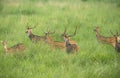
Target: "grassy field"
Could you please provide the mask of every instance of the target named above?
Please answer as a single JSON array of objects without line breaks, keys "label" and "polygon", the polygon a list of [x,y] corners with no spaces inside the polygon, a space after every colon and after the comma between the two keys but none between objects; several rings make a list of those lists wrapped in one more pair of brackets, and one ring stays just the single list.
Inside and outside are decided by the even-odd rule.
[{"label": "grassy field", "polygon": [[[0,41],[3,40],[7,41],[8,47],[21,42],[24,43],[27,48],[23,54],[7,55],[5,55],[5,52],[1,43],[0,48],[0,78],[119,78],[120,76],[120,54],[116,52],[114,48],[112,46],[98,42],[96,38],[95,33],[93,30],[96,26],[99,26],[101,30],[101,34],[105,36],[112,36],[110,32],[110,30],[114,32],[115,33],[118,31],[120,34],[120,1],[118,0],[98,0],[100,1],[94,0],[0,0]],[[78,53],[76,54],[68,54],[63,50],[49,48],[51,47],[44,43],[38,44],[33,44],[28,37],[28,36],[25,32],[26,27],[27,23],[32,27],[37,24],[38,24],[36,28],[32,30],[34,34],[43,35],[47,28],[48,28],[52,31],[56,30],[55,34],[51,35],[55,41],[63,41],[63,40],[60,35],[61,35],[64,30],[65,26],[67,29],[68,34],[72,34],[74,32],[75,26],[78,26],[78,28],[76,36],[72,37],[71,39],[76,41],[80,49]]]}]

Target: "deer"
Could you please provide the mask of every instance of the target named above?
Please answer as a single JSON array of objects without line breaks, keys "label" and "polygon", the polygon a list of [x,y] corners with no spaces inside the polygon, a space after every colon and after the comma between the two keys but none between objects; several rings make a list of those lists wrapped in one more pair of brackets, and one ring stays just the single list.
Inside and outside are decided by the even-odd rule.
[{"label": "deer", "polygon": [[32,42],[45,41],[46,40],[45,36],[39,36],[32,33],[32,29],[36,28],[36,26],[30,28],[27,23],[26,33],[28,34],[29,38]]},{"label": "deer", "polygon": [[49,45],[50,43],[50,46],[54,48],[65,49],[65,43],[64,42],[54,41],[53,40],[51,36],[50,35],[50,34],[54,34],[55,32],[56,31],[52,32],[50,32],[49,29],[46,33],[45,31],[46,41]]},{"label": "deer", "polygon": [[66,27],[63,34],[62,35],[63,39],[64,38],[66,50],[67,53],[76,52],[78,52],[79,49],[76,42],[72,40],[70,40],[70,36],[71,37],[76,35],[77,25],[74,32],[72,35],[68,35],[66,32]]},{"label": "deer", "polygon": [[66,32],[66,27],[65,29],[61,36],[64,37],[64,36],[69,37],[69,42],[72,44],[77,44],[76,41],[72,40],[70,40],[70,36],[71,37],[76,35],[77,27],[77,25],[74,32],[72,35],[68,35]]},{"label": "deer", "polygon": [[21,52],[25,50],[25,47],[23,43],[19,43],[15,45],[13,45],[13,46],[8,48],[7,45],[6,41],[1,41],[2,44],[6,53],[6,54],[16,52]]},{"label": "deer", "polygon": [[65,35],[64,38],[66,48],[66,52],[69,53],[75,52],[74,53],[78,51],[78,46],[76,44],[70,43],[70,38],[69,37]]},{"label": "deer", "polygon": [[[100,28],[98,27],[97,26],[94,30],[96,34],[97,40],[103,43],[105,43],[113,46],[114,48],[115,46],[116,38],[114,37],[106,37],[100,34]],[[119,36],[118,39],[119,40],[120,40]]]}]

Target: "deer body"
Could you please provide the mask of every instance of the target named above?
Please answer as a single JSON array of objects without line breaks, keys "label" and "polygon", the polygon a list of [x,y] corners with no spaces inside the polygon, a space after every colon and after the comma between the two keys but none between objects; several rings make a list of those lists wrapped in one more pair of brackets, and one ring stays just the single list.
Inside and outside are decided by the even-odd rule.
[{"label": "deer body", "polygon": [[32,42],[45,41],[46,37],[45,39],[45,36],[41,36],[35,35],[32,33],[31,28],[28,27],[26,30],[26,34],[27,33],[29,37]]},{"label": "deer body", "polygon": [[106,43],[112,45],[114,47],[115,47],[115,43],[116,41],[115,37],[108,37],[102,36],[99,32],[99,27],[95,27],[97,28],[94,30],[96,33],[97,40],[103,43]]},{"label": "deer body", "polygon": [[25,49],[25,47],[23,43],[19,43],[9,48],[8,49],[7,45],[5,41],[2,41],[2,43],[6,53],[11,53],[20,51],[24,51]]},{"label": "deer body", "polygon": [[32,42],[43,41],[46,39],[44,38],[46,37],[42,36],[35,35],[31,33],[29,36],[29,37]]}]

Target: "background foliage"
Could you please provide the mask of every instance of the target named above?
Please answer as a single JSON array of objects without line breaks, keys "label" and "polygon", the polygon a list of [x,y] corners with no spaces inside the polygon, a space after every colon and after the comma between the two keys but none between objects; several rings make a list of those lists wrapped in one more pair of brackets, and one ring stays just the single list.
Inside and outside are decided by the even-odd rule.
[{"label": "background foliage", "polygon": [[[115,33],[118,31],[120,34],[120,1],[118,0],[0,0],[0,40],[6,40],[7,42],[8,47],[21,42],[24,43],[27,48],[23,54],[7,55],[6,56],[2,45],[1,43],[0,48],[0,78],[118,78],[120,77],[119,72],[120,74],[120,54],[115,51],[114,48],[109,45],[98,42],[96,38],[95,33],[93,30],[96,26],[99,26],[101,30],[100,31],[102,35],[107,36],[112,36],[110,32],[110,30],[114,32]],[[38,23],[37,27],[33,30],[33,34],[43,35],[47,28],[48,28],[52,31],[56,30],[55,34],[51,35],[55,41],[65,41],[60,36],[64,30],[65,26],[67,29],[68,34],[72,34],[74,32],[75,26],[78,26],[78,28],[76,36],[72,37],[71,39],[76,41],[80,49],[78,53],[76,54],[67,54],[64,50],[54,49],[52,48],[48,45],[44,43],[33,44],[29,39],[26,33],[25,34],[25,30],[27,23],[32,27]]]}]

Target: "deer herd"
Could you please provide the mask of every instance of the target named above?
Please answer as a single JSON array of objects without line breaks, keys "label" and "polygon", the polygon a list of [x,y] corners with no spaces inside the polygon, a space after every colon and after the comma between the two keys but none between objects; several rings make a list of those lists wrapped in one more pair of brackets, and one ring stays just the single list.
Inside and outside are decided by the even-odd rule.
[{"label": "deer herd", "polygon": [[[61,35],[61,37],[62,37],[64,41],[54,41],[51,35],[52,34],[56,33],[54,32],[56,31],[51,32],[48,28],[46,32],[45,31],[43,36],[36,35],[32,33],[32,29],[36,28],[36,26],[32,27],[28,26],[28,25],[27,23],[26,32],[27,33],[29,38],[33,43],[37,43],[41,41],[46,43],[46,44],[50,45],[51,48],[56,48],[65,50],[63,49],[65,49],[67,53],[77,53],[79,51],[79,47],[77,46],[77,42],[73,40],[72,40],[69,38],[76,35],[77,27],[77,25],[74,32],[74,33],[70,35],[65,32],[67,31],[65,27],[65,29]],[[117,52],[120,52],[120,42],[119,44],[120,38],[120,34],[119,36],[118,32],[115,34],[111,33],[113,32],[110,33],[114,36],[110,37],[106,37],[100,34],[100,28],[98,27],[97,26],[94,30],[95,34],[96,32],[96,37],[99,42],[105,43],[110,45],[114,47]],[[7,54],[17,52],[23,52],[26,48],[24,44],[23,43],[19,43],[13,46],[8,48],[7,45],[6,41],[1,41],[2,44],[6,53]]]}]

